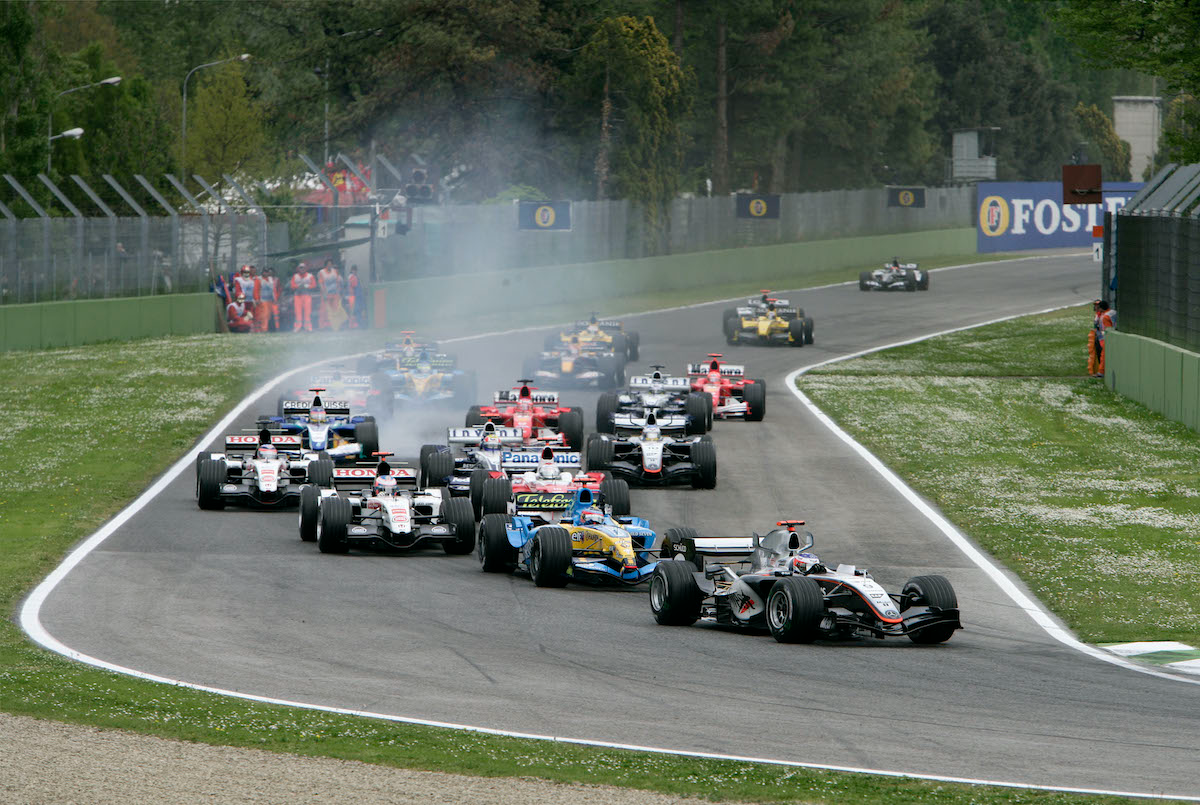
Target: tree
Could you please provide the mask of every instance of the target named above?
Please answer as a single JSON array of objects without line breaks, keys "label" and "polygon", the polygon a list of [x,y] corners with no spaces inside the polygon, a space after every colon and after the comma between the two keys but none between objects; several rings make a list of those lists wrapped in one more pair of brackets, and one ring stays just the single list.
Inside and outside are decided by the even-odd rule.
[{"label": "tree", "polygon": [[242,63],[233,61],[212,69],[201,84],[191,105],[187,135],[187,165],[182,169],[185,176],[197,173],[212,182],[218,181],[223,174],[253,173],[265,165],[265,140],[261,111],[249,96]]},{"label": "tree", "polygon": [[44,44],[40,34],[40,7],[34,2],[10,2],[0,4],[0,170],[30,178],[45,161],[47,147],[46,110],[52,95],[51,82],[58,63],[57,52]]},{"label": "tree", "polygon": [[1081,102],[1076,105],[1075,112],[1082,135],[1089,144],[1089,152],[1094,158],[1098,155],[1104,179],[1114,181],[1131,181],[1131,149],[1128,143],[1118,138],[1110,118],[1095,105],[1086,106]]}]

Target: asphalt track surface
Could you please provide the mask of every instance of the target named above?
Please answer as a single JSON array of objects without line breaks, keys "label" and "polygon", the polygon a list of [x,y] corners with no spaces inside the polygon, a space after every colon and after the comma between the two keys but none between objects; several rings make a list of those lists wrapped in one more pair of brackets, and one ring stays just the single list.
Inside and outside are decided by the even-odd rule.
[{"label": "asphalt track surface", "polygon": [[[716,422],[720,482],[716,491],[634,490],[632,507],[660,532],[674,525],[693,525],[703,534],[745,534],[785,517],[806,518],[822,558],[865,566],[891,591],[911,576],[940,572],[957,590],[965,628],[941,646],[875,640],[795,646],[712,627],[667,628],[654,624],[644,587],[537,589],[526,576],[483,574],[474,557],[448,557],[436,549],[400,556],[326,556],[298,538],[295,512],[198,511],[190,470],[84,559],[50,594],[40,613],[45,630],[74,651],[150,674],[266,697],[501,730],[699,752],[1075,789],[1200,797],[1200,687],[1141,674],[1095,660],[1052,639],[902,497],[788,392],[782,378],[799,366],[942,330],[1085,300],[1095,294],[1097,269],[1087,257],[1053,257],[935,271],[929,292],[860,293],[853,285],[787,293],[816,320],[815,344],[804,348],[725,347],[719,326],[723,302],[626,319],[642,336],[640,368],[660,362],[674,371],[716,349],[770,384],[765,422]],[[478,369],[480,394],[511,385],[525,355],[539,349],[545,330],[455,343],[461,365]],[[384,430],[383,447],[413,457],[423,441],[443,441],[445,426],[461,424],[463,411],[402,419]],[[564,391],[563,403],[583,405],[590,430],[596,394]]]}]

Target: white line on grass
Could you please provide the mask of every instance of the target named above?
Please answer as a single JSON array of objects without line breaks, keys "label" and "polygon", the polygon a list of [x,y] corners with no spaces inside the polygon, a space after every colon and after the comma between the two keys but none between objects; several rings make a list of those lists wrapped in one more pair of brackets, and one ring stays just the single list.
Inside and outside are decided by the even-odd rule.
[{"label": "white line on grass", "polygon": [[[255,695],[146,673],[87,655],[66,646],[49,633],[40,622],[40,610],[50,593],[81,561],[147,505],[195,461],[190,452],[174,464],[128,506],[75,549],[23,602],[19,619],[22,629],[39,645],[78,662],[136,678],[259,703],[422,726],[445,728],[491,735],[693,758],[874,775],[896,778],[1084,794],[1178,800],[1200,802],[1200,796],[1047,786],[997,780],[922,774],[892,770],[809,763],[768,758],[699,752],[577,738],[525,733],[335,707]],[[196,443],[199,450],[220,436],[233,422],[274,385],[310,367],[301,367],[279,375],[252,392]],[[797,396],[838,434],[877,465],[886,478],[889,473],[871,454],[844,434],[796,389]],[[549,328],[552,324],[449,339],[443,343],[463,341]],[[695,308],[731,300],[718,300],[628,315],[642,315]],[[932,517],[939,517],[896,478],[895,484]],[[795,390],[795,377],[830,360],[794,371],[786,380]],[[963,549],[978,553],[959,534]],[[321,361],[312,366],[356,356],[350,355]],[[889,347],[882,347],[848,356],[855,357]],[[1042,613],[1033,602],[1029,601],[1029,609]],[[924,340],[920,338],[891,346]],[[1008,582],[997,570],[1000,581]],[[958,534],[947,522],[945,527]],[[1001,261],[988,261],[991,266]]]}]

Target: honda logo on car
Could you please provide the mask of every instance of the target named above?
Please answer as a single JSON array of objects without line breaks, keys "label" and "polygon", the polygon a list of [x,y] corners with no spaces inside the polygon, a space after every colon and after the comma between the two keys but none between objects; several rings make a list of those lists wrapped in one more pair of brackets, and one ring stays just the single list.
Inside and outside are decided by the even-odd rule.
[{"label": "honda logo on car", "polygon": [[992,252],[1060,247],[1087,247],[1092,239],[1092,227],[1102,223],[1104,212],[1116,212],[1142,187],[1142,183],[1104,183],[1104,205],[1061,204],[1062,186],[1060,182],[1022,182],[988,183],[978,184],[978,208],[977,247],[979,252]]}]

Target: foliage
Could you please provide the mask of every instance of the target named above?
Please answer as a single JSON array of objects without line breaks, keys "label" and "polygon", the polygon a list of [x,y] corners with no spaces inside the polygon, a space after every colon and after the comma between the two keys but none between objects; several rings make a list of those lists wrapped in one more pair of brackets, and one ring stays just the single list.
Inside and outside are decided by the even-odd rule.
[{"label": "foliage", "polygon": [[33,3],[0,3],[0,170],[22,177],[31,177],[45,162],[47,143],[45,111],[51,98],[51,75],[58,62],[57,50],[43,41],[40,34],[40,7]]},{"label": "foliage", "polygon": [[1131,171],[1130,165],[1131,151],[1129,144],[1117,137],[1111,119],[1095,105],[1086,106],[1081,102],[1076,106],[1075,113],[1078,120],[1082,135],[1089,144],[1087,153],[1094,159],[1098,156],[1102,169],[1102,174],[1105,179],[1111,181],[1131,181]]},{"label": "foliage", "polygon": [[527,185],[511,185],[490,198],[483,200],[481,204],[499,204],[510,203],[516,200],[549,200],[549,196],[538,188]]},{"label": "foliage", "polygon": [[254,173],[263,165],[265,139],[261,111],[249,95],[242,62],[233,61],[208,70],[192,102],[192,115],[186,135],[186,163],[181,170],[185,176],[196,173],[216,181],[225,174]]},{"label": "foliage", "polygon": [[1162,130],[1154,162],[1147,167],[1146,175],[1140,178],[1148,180],[1156,172],[1169,163],[1187,164],[1200,162],[1200,112],[1200,104],[1194,95],[1182,93],[1169,100],[1166,104]]}]

